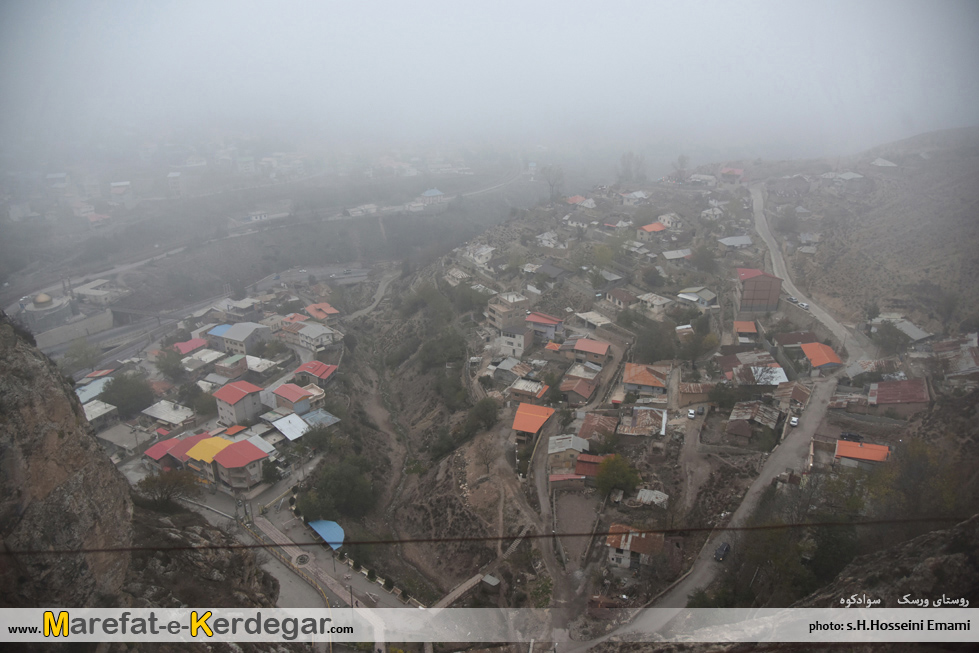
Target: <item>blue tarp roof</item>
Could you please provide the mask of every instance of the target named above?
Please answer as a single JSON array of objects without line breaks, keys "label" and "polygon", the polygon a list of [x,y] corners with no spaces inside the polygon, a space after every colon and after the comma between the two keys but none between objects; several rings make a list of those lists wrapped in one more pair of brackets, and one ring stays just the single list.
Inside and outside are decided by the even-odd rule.
[{"label": "blue tarp roof", "polygon": [[216,337],[220,337],[224,335],[233,325],[227,324],[222,324],[211,329],[208,333],[208,335],[213,335]]},{"label": "blue tarp roof", "polygon": [[318,409],[303,415],[303,420],[307,422],[308,424],[316,426],[330,426],[339,422],[341,419],[333,415],[322,409]]},{"label": "blue tarp roof", "polygon": [[74,389],[82,404],[87,403],[101,394],[105,387],[112,379],[112,377],[103,377],[83,386],[79,386]]},{"label": "blue tarp roof", "polygon": [[339,549],[342,545],[344,540],[344,531],[336,522],[324,520],[316,520],[308,524],[315,532],[335,550]]}]

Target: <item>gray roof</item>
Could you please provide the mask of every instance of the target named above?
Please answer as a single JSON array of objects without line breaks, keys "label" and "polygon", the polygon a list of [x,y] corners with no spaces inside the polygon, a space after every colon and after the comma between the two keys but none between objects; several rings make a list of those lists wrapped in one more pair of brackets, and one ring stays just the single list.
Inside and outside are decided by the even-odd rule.
[{"label": "gray roof", "polygon": [[269,327],[264,325],[252,322],[243,322],[234,324],[222,334],[222,338],[240,342],[246,340],[254,331],[261,330],[269,331]]},{"label": "gray roof", "polygon": [[589,450],[589,442],[585,439],[579,437],[575,435],[559,435],[550,437],[548,443],[548,455],[559,453],[571,449],[581,452]]},{"label": "gray roof", "polygon": [[178,425],[194,417],[194,413],[191,409],[169,401],[162,400],[140,412],[145,415],[172,425]]},{"label": "gray roof", "polygon": [[684,258],[691,255],[692,251],[689,249],[682,249],[665,252],[662,253],[663,257],[668,260],[673,260],[677,259]]},{"label": "gray roof", "polygon": [[272,425],[290,441],[294,441],[303,436],[310,426],[298,415],[294,414],[290,414],[272,423]]},{"label": "gray roof", "polygon": [[719,239],[719,242],[724,245],[730,247],[740,247],[753,245],[750,236],[745,235],[743,236],[733,236]]}]

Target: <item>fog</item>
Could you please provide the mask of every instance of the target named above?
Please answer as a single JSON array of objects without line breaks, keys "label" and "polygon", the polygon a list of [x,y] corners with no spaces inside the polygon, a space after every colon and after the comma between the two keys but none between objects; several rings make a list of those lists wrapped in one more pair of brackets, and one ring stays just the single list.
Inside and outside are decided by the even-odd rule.
[{"label": "fog", "polygon": [[268,130],[335,143],[432,141],[540,143],[617,142],[655,149],[774,156],[814,156],[847,153],[928,130],[975,124],[979,99],[979,4],[972,2],[845,1],[793,2],[495,2],[491,3],[427,2],[156,2],[5,2],[0,9],[3,137],[45,141],[100,139],[117,130],[157,134],[173,128]]}]

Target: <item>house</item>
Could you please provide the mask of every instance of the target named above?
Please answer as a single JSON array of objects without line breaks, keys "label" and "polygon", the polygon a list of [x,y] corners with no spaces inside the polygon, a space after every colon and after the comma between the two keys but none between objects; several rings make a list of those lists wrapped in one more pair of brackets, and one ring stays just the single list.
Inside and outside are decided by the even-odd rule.
[{"label": "house", "polygon": [[683,288],[677,295],[679,299],[695,304],[699,308],[705,308],[717,305],[717,296],[714,292],[703,286]]},{"label": "house", "polygon": [[683,265],[692,257],[692,250],[688,248],[668,251],[662,253],[662,257],[667,261],[676,265]]},{"label": "house", "polygon": [[522,358],[523,354],[532,346],[535,330],[518,323],[502,329],[495,345],[502,355],[517,359]]},{"label": "house", "polygon": [[285,383],[273,390],[277,407],[291,410],[299,415],[309,412],[311,409],[311,393],[304,388],[292,383]]},{"label": "house", "polygon": [[548,468],[551,473],[570,473],[575,467],[577,459],[580,454],[589,450],[589,444],[587,440],[574,435],[559,435],[548,438]]},{"label": "house", "polygon": [[535,404],[542,403],[549,386],[540,381],[535,381],[518,377],[507,389],[505,393],[515,400],[523,401]]},{"label": "house", "polygon": [[250,298],[240,300],[224,299],[215,304],[214,308],[224,313],[224,321],[229,323],[250,322],[261,319],[263,314],[259,300]]},{"label": "house", "polygon": [[305,308],[306,313],[315,321],[325,324],[330,324],[335,323],[339,316],[340,312],[330,304],[325,302],[309,304]]},{"label": "house", "polygon": [[213,462],[218,481],[225,487],[233,491],[248,490],[262,482],[262,470],[264,462],[268,459],[268,453],[248,440],[240,440],[225,447],[213,456]]},{"label": "house", "polygon": [[654,222],[637,229],[637,239],[641,242],[650,242],[656,239],[658,234],[667,230],[667,226],[660,222]]},{"label": "house", "polygon": [[881,316],[876,318],[870,322],[873,333],[884,322],[889,322],[908,337],[910,342],[917,343],[932,337],[934,335],[925,331],[906,319],[900,318],[885,317]]},{"label": "house", "polygon": [[659,216],[657,221],[661,224],[672,230],[678,229],[682,223],[680,216],[673,212],[670,212]]},{"label": "house", "polygon": [[489,324],[499,330],[503,329],[511,325],[519,315],[525,313],[530,304],[530,299],[516,292],[504,292],[493,296],[489,301],[487,307],[487,316]]},{"label": "house", "polygon": [[292,345],[299,346],[301,341],[300,332],[305,325],[301,323],[288,323],[282,322],[278,330],[275,334],[275,337],[284,342]]},{"label": "house", "polygon": [[319,352],[336,343],[340,340],[339,333],[331,328],[321,324],[312,323],[302,325],[298,332],[300,346],[315,352]]},{"label": "house", "polygon": [[808,403],[811,395],[811,389],[800,382],[796,381],[784,382],[779,384],[774,394],[774,399],[778,402],[780,411],[786,412],[794,408],[804,409]]},{"label": "house", "polygon": [[325,388],[329,383],[338,369],[337,365],[331,365],[318,361],[314,360],[299,366],[293,373],[293,380],[302,385],[314,384],[321,388]]},{"label": "house", "polygon": [[667,385],[669,373],[669,368],[641,364],[625,363],[622,380],[626,392],[648,395],[661,395],[667,393]]},{"label": "house", "polygon": [[870,384],[868,393],[867,410],[868,414],[883,415],[894,415],[906,419],[917,413],[927,409],[931,403],[931,398],[926,380],[922,378],[898,381],[884,381]]},{"label": "house", "polygon": [[776,363],[765,365],[742,364],[735,366],[727,377],[740,386],[754,386],[758,387],[765,386],[775,386],[789,381],[782,367]]},{"label": "house", "polygon": [[801,345],[801,349],[806,356],[814,373],[816,372],[831,371],[842,365],[842,361],[831,347],[817,342],[813,343],[805,343]]},{"label": "house", "polygon": [[715,186],[717,182],[716,176],[704,174],[691,174],[687,179],[688,182],[695,185],[703,185],[711,187]]},{"label": "house", "polygon": [[445,196],[442,192],[435,188],[431,188],[423,192],[419,197],[418,201],[419,201],[426,206],[437,204],[441,204],[444,200]]},{"label": "house", "polygon": [[746,248],[752,246],[753,243],[750,236],[745,235],[743,236],[736,236],[721,238],[717,241],[724,247],[725,251],[729,251]]},{"label": "house", "polygon": [[311,318],[306,315],[298,313],[291,313],[291,314],[284,316],[279,322],[278,326],[280,327],[286,324],[295,324],[307,321]]},{"label": "house", "polygon": [[685,407],[692,404],[704,403],[709,401],[709,397],[716,384],[712,383],[686,383],[682,382],[678,384],[679,398],[679,407]]},{"label": "house", "polygon": [[227,357],[217,362],[214,368],[215,373],[230,380],[238,379],[247,373],[247,363],[246,356],[241,354],[237,354]]},{"label": "house", "polygon": [[195,424],[194,410],[166,400],[161,400],[141,411],[141,414],[160,424],[169,430],[174,430]]},{"label": "house", "polygon": [[304,390],[309,393],[309,399],[310,411],[320,410],[324,407],[326,399],[326,394],[324,390],[314,383],[310,383],[302,387]]},{"label": "house", "polygon": [[598,385],[596,381],[573,377],[566,377],[562,382],[560,386],[560,391],[564,400],[571,406],[580,406],[589,403],[594,395]]},{"label": "house", "polygon": [[444,278],[450,286],[455,287],[464,281],[471,278],[472,276],[457,268],[450,268],[444,276]]},{"label": "house", "polygon": [[585,201],[585,197],[580,195],[576,195],[570,197],[566,199],[566,203],[574,206],[579,204],[584,201]]},{"label": "house", "polygon": [[226,425],[241,424],[251,421],[261,414],[264,410],[260,397],[261,388],[246,381],[238,381],[228,384],[213,393],[218,409],[218,422]]},{"label": "house", "polygon": [[166,465],[162,462],[170,450],[181,441],[177,438],[171,438],[157,442],[146,450],[143,455],[146,462],[158,472],[167,471],[173,469],[170,465]]},{"label": "house", "polygon": [[734,436],[746,444],[750,439],[753,433],[753,426],[772,429],[776,428],[780,414],[778,410],[764,404],[759,401],[737,402],[731,412],[726,429],[726,433]]},{"label": "house", "polygon": [[[224,351],[240,354],[251,354],[258,343],[267,341],[271,336],[271,329],[267,326],[252,322],[241,322],[232,325],[222,333],[221,338],[224,344]],[[213,333],[213,329],[209,334]]]},{"label": "house", "polygon": [[756,324],[754,320],[742,321],[734,320],[734,331],[740,343],[749,343],[754,342],[757,338],[758,333]]},{"label": "house", "polygon": [[569,473],[560,473],[558,474],[550,474],[548,477],[548,485],[551,492],[556,492],[562,490],[577,490],[584,489],[586,477]]},{"label": "house", "polygon": [[595,379],[600,374],[602,366],[594,363],[579,363],[575,362],[565,373],[564,378],[577,378],[590,381]]},{"label": "house", "polygon": [[633,191],[635,192],[624,193],[620,193],[620,196],[625,206],[634,206],[640,203],[644,200],[648,199],[648,196],[642,191]]},{"label": "house", "polygon": [[516,380],[524,377],[533,371],[533,367],[527,363],[521,363],[519,360],[512,357],[508,357],[498,364],[493,371],[493,376],[496,380],[507,384],[511,384]]},{"label": "house", "polygon": [[636,296],[621,288],[614,288],[606,293],[606,299],[615,306],[620,309],[628,309],[633,307],[640,302]]},{"label": "house", "polygon": [[580,362],[589,362],[604,365],[609,359],[611,355],[611,347],[609,343],[588,338],[577,338],[579,339],[566,341],[559,350],[568,358]]},{"label": "house", "polygon": [[719,206],[713,206],[700,212],[701,218],[704,219],[714,221],[719,220],[723,216],[724,212]]},{"label": "house", "polygon": [[586,477],[586,484],[593,485],[598,474],[600,465],[606,458],[611,457],[610,455],[595,455],[582,453],[578,455],[575,465],[574,474]]},{"label": "house", "polygon": [[603,437],[606,435],[615,433],[619,420],[618,415],[605,415],[593,412],[590,412],[586,414],[582,424],[578,431],[578,436],[589,441],[593,441]]},{"label": "house", "polygon": [[99,432],[118,420],[118,412],[117,407],[98,400],[93,400],[83,405],[83,409],[85,414],[86,419],[96,432]]},{"label": "house", "polygon": [[182,356],[187,356],[198,350],[207,346],[207,341],[202,338],[194,338],[187,341],[175,343],[172,348],[179,352]]},{"label": "house", "polygon": [[872,469],[879,463],[888,461],[890,457],[890,448],[885,445],[881,445],[843,440],[837,440],[834,459],[836,464],[845,467],[858,468],[868,470]]},{"label": "house", "polygon": [[485,245],[470,245],[464,253],[463,256],[473,262],[477,267],[485,268],[492,259],[492,255],[496,248]]},{"label": "house", "polygon": [[799,331],[795,332],[778,333],[773,336],[775,343],[784,349],[801,349],[802,344],[814,343],[818,343],[818,338],[813,332],[807,331]]},{"label": "house", "polygon": [[525,321],[532,330],[536,338],[543,341],[548,341],[552,340],[557,336],[563,334],[563,319],[539,312],[533,312],[526,316]]},{"label": "house", "polygon": [[528,441],[533,441],[537,436],[545,424],[556,411],[550,408],[524,403],[520,403],[517,409],[512,425],[517,441],[521,443]]},{"label": "house", "polygon": [[738,312],[772,312],[777,311],[782,280],[775,276],[758,269],[746,268],[737,268],[739,283],[736,287],[736,304]]},{"label": "house", "polygon": [[609,533],[606,539],[610,565],[620,568],[637,570],[641,567],[653,564],[654,557],[662,552],[665,546],[664,535],[660,533],[651,533],[643,532],[626,525],[616,523],[609,526]]},{"label": "house", "polygon": [[536,242],[539,247],[553,249],[567,249],[567,244],[561,241],[557,233],[553,231],[547,231],[535,237]]},{"label": "house", "polygon": [[662,314],[669,305],[674,303],[674,300],[650,292],[640,295],[638,298],[646,312],[654,316]]},{"label": "house", "polygon": [[162,469],[183,469],[186,463],[189,459],[187,453],[192,448],[198,443],[203,440],[211,437],[207,430],[201,433],[191,435],[179,440],[174,444],[167,447],[165,452],[154,451],[154,454],[159,454],[159,458],[155,459],[158,466]]},{"label": "house", "polygon": [[723,167],[719,172],[722,181],[729,183],[738,183],[744,175],[744,170],[739,168]]},{"label": "house", "polygon": [[224,449],[233,444],[230,440],[216,436],[202,439],[187,451],[186,467],[194,471],[203,482],[209,484],[218,482],[218,473],[214,464],[214,457]]}]

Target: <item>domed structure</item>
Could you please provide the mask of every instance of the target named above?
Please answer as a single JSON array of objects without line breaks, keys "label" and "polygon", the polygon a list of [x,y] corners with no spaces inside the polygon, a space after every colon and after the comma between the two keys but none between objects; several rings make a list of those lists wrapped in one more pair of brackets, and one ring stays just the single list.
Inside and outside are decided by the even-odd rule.
[{"label": "domed structure", "polygon": [[32,331],[36,334],[64,324],[72,315],[71,303],[67,297],[61,297],[55,298],[46,293],[39,293],[34,298],[32,302],[24,307],[20,315]]},{"label": "domed structure", "polygon": [[53,300],[51,296],[43,292],[34,297],[33,304],[38,307],[46,305],[51,304]]}]

